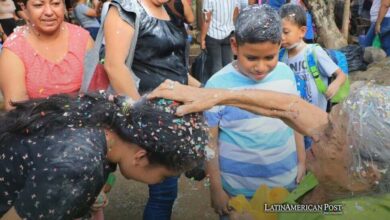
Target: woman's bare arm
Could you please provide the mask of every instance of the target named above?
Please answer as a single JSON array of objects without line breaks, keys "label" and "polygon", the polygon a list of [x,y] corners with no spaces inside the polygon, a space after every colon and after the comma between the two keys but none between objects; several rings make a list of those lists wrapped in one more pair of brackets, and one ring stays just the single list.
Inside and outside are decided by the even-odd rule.
[{"label": "woman's bare arm", "polygon": [[126,66],[126,61],[134,34],[134,28],[127,23],[121,19],[118,11],[115,7],[111,7],[108,12],[105,21],[104,28],[104,32],[106,44],[106,55],[104,67],[106,71],[109,78],[110,82],[114,89],[118,94],[124,94],[136,100],[139,99],[140,96],[136,87],[136,84],[131,76],[131,68]]},{"label": "woman's bare arm", "polygon": [[25,79],[25,70],[24,65],[21,59],[14,53],[6,48],[3,48],[2,52],[0,55],[0,88],[4,98],[4,105],[6,110],[12,110],[11,102],[21,101],[28,100],[28,96],[27,91]]}]

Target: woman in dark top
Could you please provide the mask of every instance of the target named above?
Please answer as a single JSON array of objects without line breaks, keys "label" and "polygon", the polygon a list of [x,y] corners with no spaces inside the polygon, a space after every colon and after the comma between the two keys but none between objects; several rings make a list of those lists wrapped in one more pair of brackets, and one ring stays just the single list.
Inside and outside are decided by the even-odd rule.
[{"label": "woman in dark top", "polygon": [[14,104],[16,108],[0,117],[0,219],[74,219],[86,214],[102,188],[110,172],[114,171],[117,163],[124,177],[151,184],[160,182],[167,177],[176,175],[199,164],[204,158],[204,148],[208,142],[207,131],[201,115],[197,114],[181,118],[175,117],[174,113],[178,103],[163,99],[151,101],[141,100],[133,105],[121,97],[108,97],[104,94],[95,94],[91,95],[83,95],[73,98],[63,95],[58,95],[43,99]]},{"label": "woman in dark top", "polygon": [[[200,87],[200,83],[189,75],[185,60],[185,54],[186,40],[181,29],[177,27],[163,5],[169,0],[113,0],[104,23],[105,47],[106,56],[104,66],[113,89],[120,94],[125,94],[135,99],[139,98],[141,94],[152,90],[165,80],[168,79],[182,83]],[[149,190],[150,197],[144,213],[144,219],[170,220],[172,206],[177,195],[177,177],[165,180],[167,181],[150,187]],[[133,62],[131,66],[126,64],[126,60],[134,45],[135,49]],[[133,74],[140,79],[138,89],[132,75]]]}]

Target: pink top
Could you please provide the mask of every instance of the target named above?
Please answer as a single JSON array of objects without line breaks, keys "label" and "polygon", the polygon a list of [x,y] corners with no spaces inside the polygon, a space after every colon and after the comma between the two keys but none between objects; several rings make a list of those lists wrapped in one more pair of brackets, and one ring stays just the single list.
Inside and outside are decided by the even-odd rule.
[{"label": "pink top", "polygon": [[25,70],[26,87],[29,98],[41,98],[60,93],[69,93],[78,92],[81,86],[83,71],[83,65],[86,48],[89,37],[89,33],[80,27],[69,23],[65,23],[69,32],[68,52],[60,62],[52,62],[43,57],[34,49],[32,47],[26,39],[25,35],[27,31],[26,26],[21,27],[15,30],[13,34],[9,36],[3,46],[3,47],[9,49],[19,57],[24,64]]}]

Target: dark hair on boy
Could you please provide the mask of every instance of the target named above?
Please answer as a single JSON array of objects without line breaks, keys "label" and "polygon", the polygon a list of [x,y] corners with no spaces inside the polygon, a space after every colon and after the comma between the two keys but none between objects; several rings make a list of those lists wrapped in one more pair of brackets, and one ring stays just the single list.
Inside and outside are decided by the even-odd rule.
[{"label": "dark hair on boy", "polygon": [[286,19],[294,23],[300,27],[305,26],[306,26],[306,13],[303,7],[299,5],[291,3],[290,3],[282,6],[279,11],[280,16],[282,19]]},{"label": "dark hair on boy", "polygon": [[246,43],[254,43],[271,42],[276,44],[280,44],[281,40],[282,30],[281,24],[281,20],[277,12],[268,5],[252,5],[242,10],[239,15],[236,22],[235,27],[235,37],[238,45],[242,45]]}]

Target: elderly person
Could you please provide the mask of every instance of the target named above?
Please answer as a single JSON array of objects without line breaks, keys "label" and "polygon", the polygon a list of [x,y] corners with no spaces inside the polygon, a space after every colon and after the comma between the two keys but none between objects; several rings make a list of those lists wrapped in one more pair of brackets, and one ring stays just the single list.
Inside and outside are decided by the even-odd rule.
[{"label": "elderly person", "polygon": [[12,108],[10,101],[20,101],[35,98],[40,98],[59,93],[73,93],[78,92],[81,86],[83,71],[83,64],[85,55],[88,49],[92,48],[93,42],[87,31],[78,26],[73,25],[64,21],[65,6],[62,0],[24,0],[26,7],[26,13],[29,18],[28,25],[19,28],[10,36],[4,44],[2,52],[0,56],[0,88],[3,94],[6,111]]},{"label": "elderly person", "polygon": [[205,158],[204,150],[208,142],[207,127],[201,114],[192,114],[177,118],[174,113],[178,103],[164,99],[151,101],[144,99],[132,104],[122,97],[107,96],[103,93],[72,97],[64,95],[57,95],[42,99],[32,100],[15,104],[15,109],[0,117],[0,220],[35,219],[73,219],[86,215],[103,186],[110,172],[114,171],[117,164],[123,177],[150,184],[158,183],[171,176],[176,176],[202,162]]},{"label": "elderly person", "polygon": [[[148,97],[159,97],[171,98],[186,103],[177,110],[177,114],[181,115],[191,112],[204,110],[216,105],[233,105],[262,115],[279,118],[301,133],[310,136],[314,139],[313,147],[307,154],[307,166],[314,176],[308,175],[302,182],[300,187],[289,196],[288,202],[298,202],[304,204],[318,204],[331,202],[344,205],[344,214],[340,215],[339,219],[383,219],[390,214],[389,174],[390,142],[390,87],[367,85],[353,91],[348,99],[333,108],[329,114],[295,96],[279,93],[265,91],[247,90],[234,91],[191,88],[171,82],[165,82]],[[279,218],[286,219],[318,219],[325,218],[322,213],[282,213]]]}]

